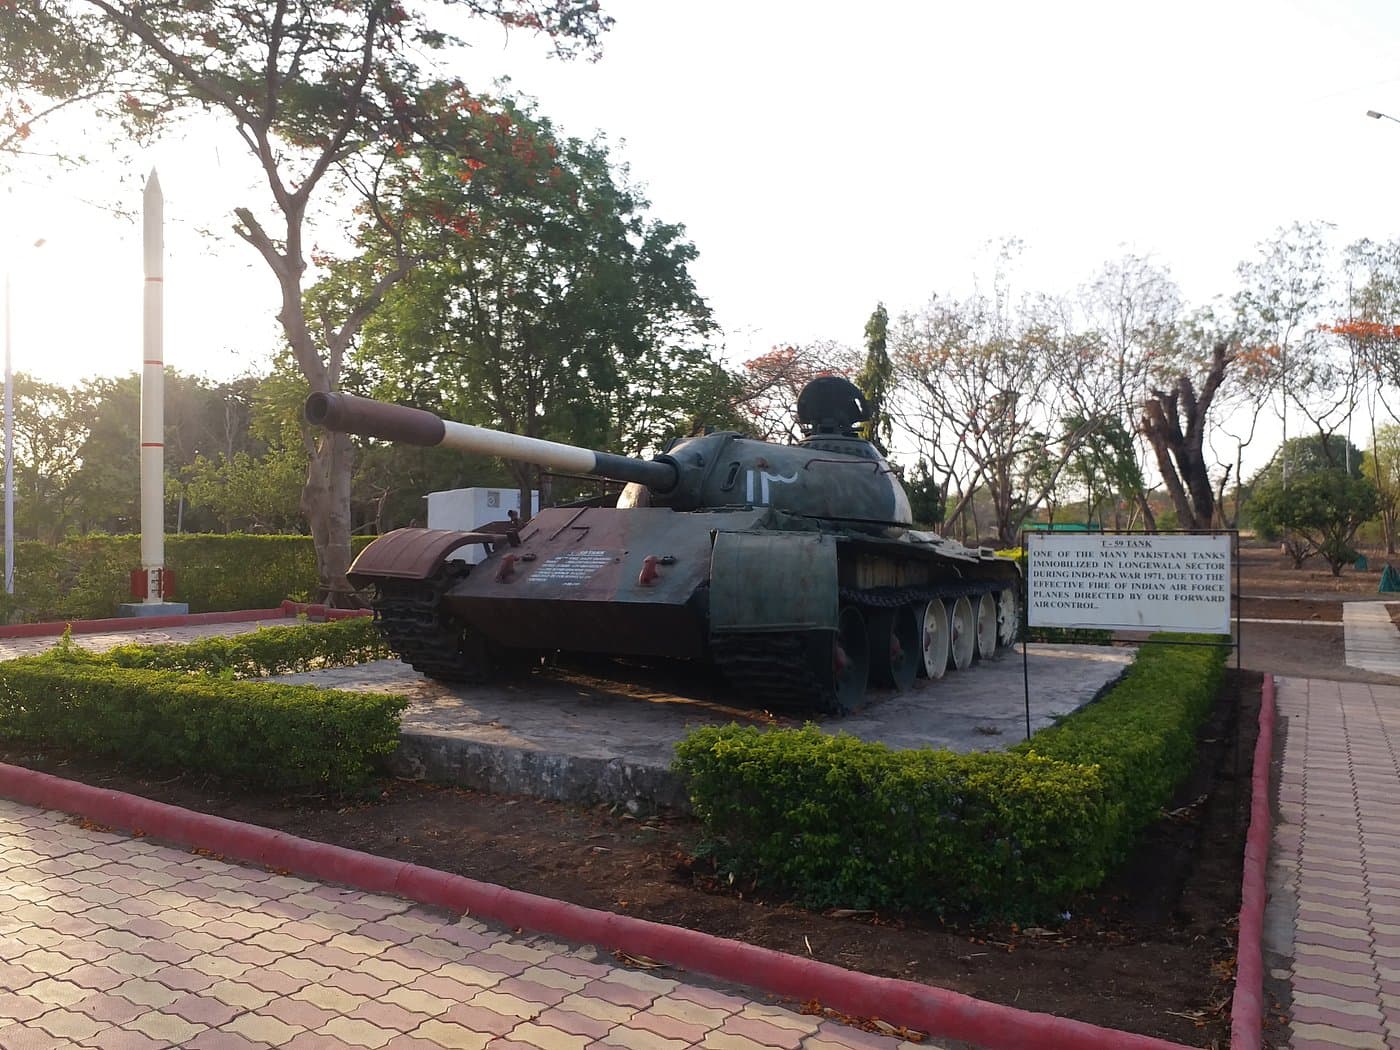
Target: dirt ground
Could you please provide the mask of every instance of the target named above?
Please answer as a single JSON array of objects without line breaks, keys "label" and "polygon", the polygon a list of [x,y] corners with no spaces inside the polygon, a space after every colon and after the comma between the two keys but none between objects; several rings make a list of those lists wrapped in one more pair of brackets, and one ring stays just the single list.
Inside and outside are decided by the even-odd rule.
[{"label": "dirt ground", "polygon": [[[624,813],[386,779],[368,801],[262,797],[185,777],[154,776],[62,754],[0,751],[0,759],[317,839],[411,861],[594,907],[697,929],[877,974],[920,981],[991,1000],[1202,1047],[1228,1046],[1241,861],[1262,670],[1342,678],[1340,602],[1377,596],[1378,572],[1345,571],[1339,581],[1324,572],[1292,570],[1275,550],[1245,548],[1241,560],[1242,616],[1251,619],[1290,620],[1296,624],[1244,624],[1243,672],[1232,673],[1200,738],[1199,766],[1130,859],[1100,890],[1069,904],[1067,920],[1047,929],[971,923],[965,917],[805,911],[745,885],[721,885],[695,854],[699,829],[686,818],[669,814],[640,820]],[[1286,1037],[1274,1012],[1265,1039],[1280,1046]]]},{"label": "dirt ground", "polygon": [[[1240,553],[1241,639],[1240,659],[1242,668],[1278,674],[1383,683],[1394,681],[1386,676],[1346,666],[1341,604],[1351,601],[1400,601],[1400,593],[1383,594],[1378,591],[1381,573],[1388,559],[1383,550],[1367,550],[1368,570],[1345,567],[1337,578],[1324,566],[1309,560],[1301,570],[1293,568],[1290,560],[1274,547],[1242,545]],[[1257,620],[1303,621],[1295,624],[1261,623]],[[1392,618],[1400,617],[1400,604],[1391,606]],[[1400,567],[1400,555],[1391,559]]]}]

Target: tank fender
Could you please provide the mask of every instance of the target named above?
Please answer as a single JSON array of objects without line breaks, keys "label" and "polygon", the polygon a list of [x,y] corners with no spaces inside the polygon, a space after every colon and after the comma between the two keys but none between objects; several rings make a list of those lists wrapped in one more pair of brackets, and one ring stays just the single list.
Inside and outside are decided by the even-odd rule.
[{"label": "tank fender", "polygon": [[451,553],[464,546],[474,543],[500,543],[504,538],[501,534],[417,528],[401,528],[384,534],[365,547],[350,566],[346,576],[355,587],[363,587],[377,579],[386,578],[415,580],[429,579]]},{"label": "tank fender", "polygon": [[837,624],[839,595],[837,571],[837,546],[833,538],[819,533],[730,532],[718,531],[713,541],[709,595],[711,634],[834,630]]}]

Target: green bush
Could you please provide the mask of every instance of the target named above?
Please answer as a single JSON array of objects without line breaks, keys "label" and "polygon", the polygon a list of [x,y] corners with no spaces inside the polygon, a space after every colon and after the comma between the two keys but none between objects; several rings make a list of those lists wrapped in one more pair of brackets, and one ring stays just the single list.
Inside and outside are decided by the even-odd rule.
[{"label": "green bush", "polygon": [[[274,607],[285,599],[304,600],[314,595],[318,579],[313,540],[307,536],[225,535],[180,535],[165,537],[166,564],[176,575],[176,600],[189,604],[191,613]],[[132,600],[129,590],[130,571],[140,566],[140,536],[93,535],[70,539],[56,546],[28,541],[15,545],[15,595],[0,595],[0,610],[6,622],[43,622],[116,616],[118,605]],[[354,550],[361,550],[373,537],[356,537]]]},{"label": "green bush", "polygon": [[0,663],[0,738],[11,743],[36,744],[117,757],[142,767],[207,773],[257,789],[314,791],[340,795],[362,789],[372,776],[377,762],[397,748],[400,715],[408,702],[403,697],[324,690],[310,687],[234,681],[167,671],[114,667],[83,652],[55,652]]},{"label": "green bush", "polygon": [[245,678],[300,672],[319,667],[348,666],[394,655],[369,617],[363,616],[316,624],[265,627],[245,633],[226,637],[213,636],[182,644],[128,645],[112,648],[96,658],[119,667],[167,670]]},{"label": "green bush", "polygon": [[688,780],[693,807],[706,832],[705,850],[728,872],[790,894],[807,906],[887,907],[931,912],[968,911],[993,916],[1042,919],[1057,912],[1074,893],[1095,886],[1130,847],[1133,835],[1154,817],[1190,764],[1196,729],[1213,700],[1224,664],[1224,649],[1144,646],[1132,670],[1107,696],[1009,752],[958,754],[946,751],[900,751],[815,729],[761,731],[752,727],[709,727],[696,730],[677,746],[676,770]]}]

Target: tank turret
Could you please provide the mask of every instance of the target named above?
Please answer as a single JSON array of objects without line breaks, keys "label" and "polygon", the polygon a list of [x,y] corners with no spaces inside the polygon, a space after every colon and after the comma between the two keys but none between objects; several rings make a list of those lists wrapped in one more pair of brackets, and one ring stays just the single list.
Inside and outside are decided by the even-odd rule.
[{"label": "tank turret", "polygon": [[[756,441],[732,432],[716,432],[682,440],[653,460],[627,457],[445,420],[432,413],[341,393],[316,393],[307,398],[306,420],[333,430],[422,446],[435,446],[523,461],[557,470],[602,477],[630,483],[618,506],[628,508],[651,506],[684,511],[758,505],[804,517],[845,523],[855,529],[895,535],[913,524],[907,496],[892,468],[871,444],[857,437],[849,423],[838,423],[850,409],[829,385],[799,405],[799,418],[810,437],[795,447]],[[849,381],[826,376],[809,385],[809,390],[831,379],[857,393]]]},{"label": "tank turret", "polygon": [[[994,654],[1017,636],[1020,575],[1014,562],[925,533],[911,532],[910,504],[897,476],[880,452],[856,432],[870,410],[856,387],[840,377],[821,377],[804,388],[795,407],[805,438],[795,446],[757,441],[729,431],[684,438],[652,459],[633,458],[446,420],[432,413],[341,393],[315,393],[306,400],[307,421],[340,432],[509,459],[626,482],[616,507],[546,508],[523,526],[502,523],[469,533],[419,529],[400,529],[374,540],[357,558],[348,575],[357,586],[373,587],[376,619],[399,656],[430,677],[478,682],[523,655],[550,649],[714,661],[748,703],[842,713],[862,703],[868,682],[901,689]],[[459,547],[485,543],[491,552],[475,567],[453,557]]]}]

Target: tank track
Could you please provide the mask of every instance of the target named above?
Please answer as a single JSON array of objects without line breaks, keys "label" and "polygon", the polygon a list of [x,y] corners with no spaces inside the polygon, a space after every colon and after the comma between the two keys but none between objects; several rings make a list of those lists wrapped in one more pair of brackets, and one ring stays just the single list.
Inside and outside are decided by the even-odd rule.
[{"label": "tank track", "polygon": [[376,599],[372,602],[375,623],[389,645],[401,660],[429,678],[480,685],[491,677],[493,668],[483,645],[473,646],[465,640],[462,626],[440,610],[441,597],[461,572],[444,572],[427,581],[382,580],[378,582]]},{"label": "tank track", "polygon": [[741,693],[749,703],[766,709],[789,711],[820,711],[833,714],[847,713],[838,705],[834,690],[812,670],[808,638],[796,633],[737,633],[715,636],[711,643],[712,659],[727,681]]},{"label": "tank track", "polygon": [[[799,633],[735,633],[716,636],[711,641],[711,658],[726,679],[752,703],[763,708],[790,711],[818,711],[839,716],[851,712],[839,703],[833,688],[811,668],[811,640]],[[978,597],[983,594],[1003,590],[1011,581],[979,580],[936,585],[840,590],[840,602],[868,609],[889,609],[939,598]]]}]

